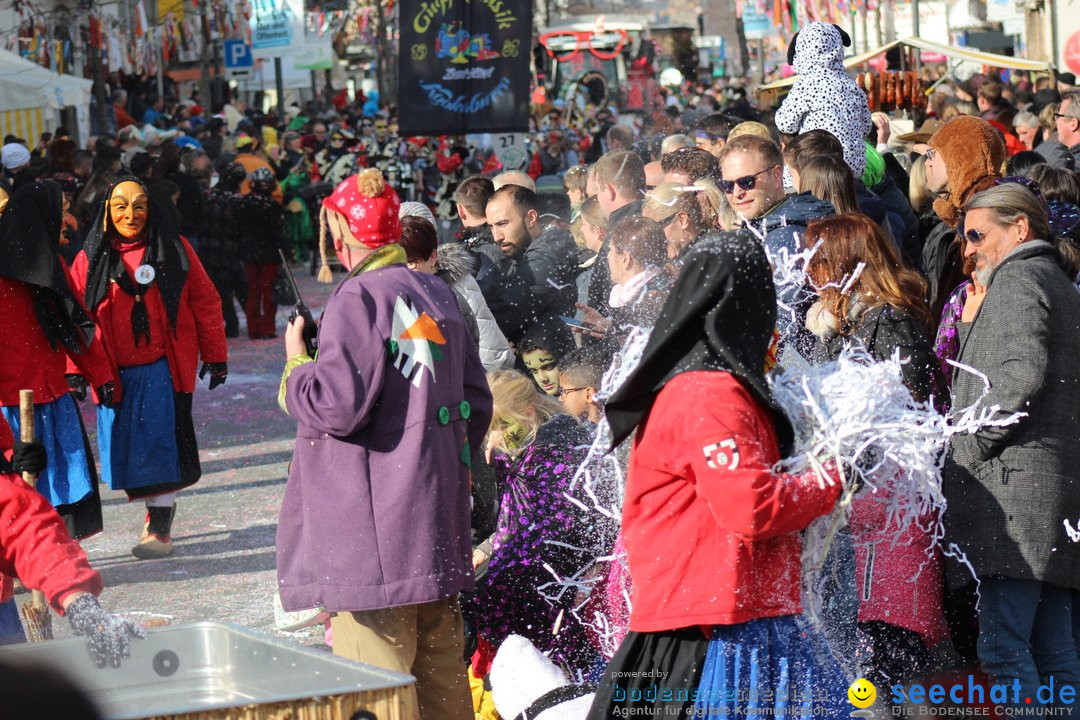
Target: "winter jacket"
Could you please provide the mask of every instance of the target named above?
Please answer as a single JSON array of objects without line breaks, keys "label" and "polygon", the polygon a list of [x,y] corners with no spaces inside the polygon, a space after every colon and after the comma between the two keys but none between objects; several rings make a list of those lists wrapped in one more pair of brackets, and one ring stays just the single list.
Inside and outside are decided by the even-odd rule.
[{"label": "winter jacket", "polygon": [[[32,488],[18,474],[0,473],[0,604],[13,598],[11,578],[19,577],[30,587],[41,589],[54,610],[63,615],[63,600],[73,592],[87,592],[97,595],[103,590],[102,578],[91,567],[81,546],[70,538],[62,519],[44,497]],[[0,451],[9,456],[14,440],[10,426],[0,417]]]},{"label": "winter jacket", "polygon": [[[772,261],[776,262],[782,249],[793,255],[804,250],[805,230],[810,221],[834,214],[835,210],[831,203],[818,199],[807,191],[789,196],[762,217],[745,221],[745,225],[759,236],[764,236],[765,248]],[[804,356],[813,348],[814,339],[805,326],[806,312],[814,300],[813,293],[805,286],[777,287],[777,324],[783,341]]]},{"label": "winter jacket", "polygon": [[[588,306],[604,316],[610,316],[608,301],[612,285],[608,256],[610,241],[606,236],[597,254],[588,288]],[[623,219],[641,214],[643,201],[636,201],[628,204],[612,212],[608,221],[608,227],[612,228]]]},{"label": "winter jacket", "polygon": [[892,177],[887,172],[881,181],[876,184],[871,188],[872,192],[880,198],[886,209],[894,237],[904,257],[913,259],[918,257],[919,240],[918,233],[918,220],[907,197],[897,186]]},{"label": "winter jacket", "polygon": [[[928,647],[934,647],[944,634],[942,558],[937,550],[932,550],[933,538],[927,529],[935,525],[933,516],[917,518],[903,534],[887,512],[888,495],[885,490],[861,493],[854,499],[848,522],[855,550],[855,583],[859,605],[858,618],[860,622],[881,621],[919,633]],[[903,382],[917,400],[926,400],[936,386],[937,365],[926,329],[911,315],[887,305],[879,305],[862,313],[853,332],[847,338],[834,334],[820,342],[813,359],[818,362],[835,360],[847,344],[856,344],[865,348],[876,361],[888,360],[899,349]]]},{"label": "winter jacket", "polygon": [[[101,341],[97,336],[82,354],[69,354],[62,345],[51,346],[37,319],[32,288],[28,285],[16,280],[0,277],[0,334],[9,350],[0,368],[0,406],[19,406],[19,390],[33,389],[35,404],[51,403],[69,392],[65,373],[82,374],[93,388],[115,379]],[[82,297],[73,287],[76,298]]]},{"label": "winter jacket", "polygon": [[956,234],[963,231],[962,224],[959,229],[951,227],[940,219],[923,242],[921,258],[921,270],[928,281],[928,300],[931,310],[931,315],[935,323],[939,321],[948,296],[954,288],[967,278],[963,273],[963,265]]},{"label": "winter jacket", "polygon": [[477,323],[479,351],[482,364],[487,372],[513,367],[515,359],[506,338],[491,312],[477,282],[472,274],[475,267],[480,264],[479,259],[474,256],[460,243],[438,246],[437,274],[449,283],[461,297],[465,299]]},{"label": "winter jacket", "polygon": [[513,261],[508,272],[500,305],[503,312],[497,315],[501,328],[510,340],[517,341],[541,317],[547,315],[573,315],[576,298],[577,247],[570,232],[558,226],[550,226],[532,240],[527,249]]},{"label": "winter jacket", "polygon": [[1034,151],[1044,158],[1049,165],[1056,168],[1070,170],[1075,170],[1077,161],[1071,152],[1060,142],[1053,140],[1044,140],[1035,147]]},{"label": "winter jacket", "polygon": [[873,126],[866,93],[859,88],[843,66],[844,49],[840,36],[835,27],[826,23],[813,22],[798,32],[793,66],[799,77],[775,114],[775,125],[781,133],[796,135],[816,129],[826,130],[839,139],[843,147],[845,160],[857,178],[862,176],[866,165],[864,139]]},{"label": "winter jacket", "polygon": [[290,359],[282,383],[285,409],[298,423],[296,445],[283,500],[277,534],[277,562],[280,596],[287,611],[323,606],[331,613],[387,608],[446,599],[473,586],[468,468],[471,448],[481,448],[492,414],[491,397],[477,350],[469,338],[450,287],[440,278],[407,269],[400,246],[387,246],[368,258],[367,269],[344,280],[329,299],[318,330],[319,353],[315,362],[303,355]]},{"label": "winter jacket", "polygon": [[[165,305],[158,288],[155,284],[141,301],[146,303],[151,335],[150,341],[136,344],[132,329],[131,312],[135,299],[119,288],[115,283],[110,285],[109,292],[92,314],[115,376],[119,368],[152,363],[164,356],[167,360],[176,392],[194,393],[198,362],[226,362],[228,356],[221,302],[217,292],[190,245],[180,238],[190,266],[181,296],[175,328],[169,327]],[[72,268],[72,276],[78,297],[84,297],[88,265],[86,254],[80,251]],[[139,245],[120,251],[125,268],[131,277],[142,261],[146,247]]]},{"label": "winter jacket", "polygon": [[639,428],[631,452],[622,519],[622,531],[633,588],[630,630],[652,632],[704,625],[744,623],[753,619],[800,614],[801,540],[798,533],[815,518],[831,511],[840,493],[840,483],[820,484],[813,472],[799,477],[775,473],[772,468],[780,458],[775,430],[769,415],[732,374],[718,370],[680,373],[660,391],[643,426]]},{"label": "winter jacket", "polygon": [[236,206],[236,227],[242,259],[245,263],[261,265],[281,265],[279,249],[291,252],[284,230],[284,210],[281,204],[274,201],[272,197],[255,192],[237,197]]},{"label": "winter jacket", "polygon": [[[960,347],[958,363],[970,366],[983,375],[954,369],[952,386],[954,410],[966,408],[981,400],[980,408],[998,407],[997,418],[1021,411],[1027,415],[1008,426],[983,428],[971,435],[953,435],[943,471],[943,490],[948,503],[945,519],[946,541],[958,544],[979,576],[994,575],[1049,583],[1080,590],[1080,546],[1068,539],[1062,519],[1080,519],[1080,499],[1076,472],[1080,459],[1080,295],[1058,265],[1052,244],[1031,240],[1010,251],[989,277],[984,301],[972,322],[958,324]],[[962,571],[950,575],[950,583],[971,582],[970,573]]]}]

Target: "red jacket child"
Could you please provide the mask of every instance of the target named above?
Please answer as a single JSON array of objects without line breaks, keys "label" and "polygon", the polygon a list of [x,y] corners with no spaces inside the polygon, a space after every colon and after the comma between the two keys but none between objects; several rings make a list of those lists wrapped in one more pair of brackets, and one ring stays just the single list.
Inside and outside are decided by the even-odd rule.
[{"label": "red jacket child", "polygon": [[641,633],[697,626],[738,624],[755,619],[800,614],[801,539],[797,533],[814,519],[831,511],[841,491],[840,483],[822,484],[812,472],[796,477],[771,470],[781,456],[772,422],[764,409],[731,373],[720,371],[697,371],[678,374],[662,388],[636,437],[628,474],[622,529],[630,574],[634,581],[630,629]]}]

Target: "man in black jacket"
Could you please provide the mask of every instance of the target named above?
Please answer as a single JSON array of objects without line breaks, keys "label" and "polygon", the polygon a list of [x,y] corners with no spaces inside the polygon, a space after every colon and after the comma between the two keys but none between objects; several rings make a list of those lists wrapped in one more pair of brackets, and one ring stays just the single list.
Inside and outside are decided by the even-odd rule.
[{"label": "man in black jacket", "polygon": [[486,207],[486,217],[491,228],[493,240],[509,261],[501,295],[495,304],[489,306],[504,334],[512,341],[517,341],[541,317],[548,315],[572,315],[576,295],[577,249],[570,232],[556,225],[544,228],[539,221],[537,209],[538,198],[535,192],[521,186],[507,185],[494,192]]},{"label": "man in black jacket", "polygon": [[[608,219],[608,227],[613,227],[624,218],[640,215],[646,186],[644,166],[637,154],[627,150],[614,150],[601,157],[592,170],[591,184],[595,187],[598,204]],[[588,290],[589,306],[605,317],[610,315],[609,300],[612,284],[607,260],[609,241],[606,237],[598,253]]]}]

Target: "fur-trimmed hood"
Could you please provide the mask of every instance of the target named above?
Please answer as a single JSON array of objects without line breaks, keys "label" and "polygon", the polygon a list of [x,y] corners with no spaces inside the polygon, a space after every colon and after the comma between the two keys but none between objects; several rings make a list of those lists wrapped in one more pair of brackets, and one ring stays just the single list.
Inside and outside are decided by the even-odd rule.
[{"label": "fur-trimmed hood", "polygon": [[451,285],[455,284],[467,275],[473,274],[478,267],[479,263],[466,248],[462,243],[453,242],[439,245],[437,249],[437,257],[436,270],[437,274]]},{"label": "fur-trimmed hood", "polygon": [[929,146],[940,153],[946,165],[948,181],[948,195],[935,200],[933,207],[938,216],[950,227],[957,227],[961,218],[963,205],[975,193],[993,185],[993,181],[999,176],[1006,157],[1005,145],[997,131],[987,121],[971,116],[962,116],[949,121],[930,138]]}]

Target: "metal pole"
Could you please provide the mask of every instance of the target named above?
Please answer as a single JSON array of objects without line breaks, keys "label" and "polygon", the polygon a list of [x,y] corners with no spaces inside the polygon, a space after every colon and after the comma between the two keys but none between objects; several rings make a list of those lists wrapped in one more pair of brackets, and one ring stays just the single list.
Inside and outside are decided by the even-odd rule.
[{"label": "metal pole", "polygon": [[[912,16],[912,33],[914,37],[921,37],[920,30],[920,17],[919,0],[911,0]],[[912,50],[914,58],[914,65],[916,72],[921,71],[921,52],[918,48]]]},{"label": "metal pole", "polygon": [[[1058,62],[1059,52],[1058,22],[1057,13],[1057,3],[1052,0],[1049,2],[1051,33],[1051,64],[1056,67]],[[1056,89],[1056,84],[1051,73],[1051,88]]]},{"label": "metal pole", "polygon": [[284,100],[284,89],[282,65],[282,60],[280,56],[274,57],[275,81],[275,86],[277,98],[277,112],[279,119],[284,118],[285,109]]},{"label": "metal pole", "polygon": [[158,36],[154,44],[157,50],[157,75],[156,79],[157,93],[159,97],[164,97],[164,80],[163,82],[164,71],[163,67],[164,63],[164,58],[160,33],[157,33]]},{"label": "metal pole", "polygon": [[760,73],[760,81],[763,85],[766,80],[766,73],[765,66],[766,68],[765,51],[765,42],[763,38],[758,38],[758,45],[759,65]]}]

